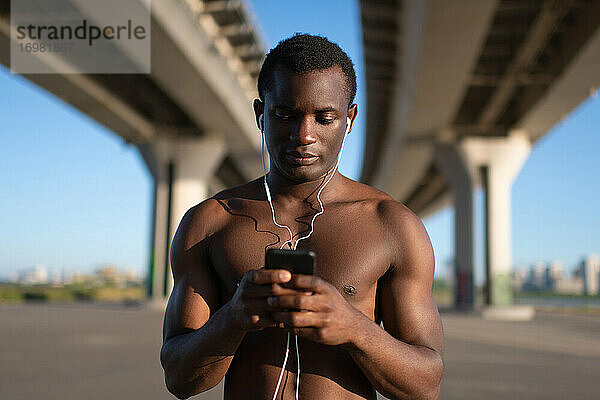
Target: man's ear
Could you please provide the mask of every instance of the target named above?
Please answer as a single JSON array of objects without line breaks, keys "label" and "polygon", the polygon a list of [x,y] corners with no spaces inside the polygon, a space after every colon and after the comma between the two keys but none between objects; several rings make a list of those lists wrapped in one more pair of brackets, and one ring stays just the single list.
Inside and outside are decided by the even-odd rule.
[{"label": "man's ear", "polygon": [[350,132],[352,129],[353,125],[358,113],[358,108],[357,104],[352,104],[348,109],[347,117],[349,120],[349,127],[347,127],[347,131],[346,134]]},{"label": "man's ear", "polygon": [[253,100],[253,107],[255,115],[256,121],[258,127],[261,132],[264,128],[264,104],[259,98]]}]

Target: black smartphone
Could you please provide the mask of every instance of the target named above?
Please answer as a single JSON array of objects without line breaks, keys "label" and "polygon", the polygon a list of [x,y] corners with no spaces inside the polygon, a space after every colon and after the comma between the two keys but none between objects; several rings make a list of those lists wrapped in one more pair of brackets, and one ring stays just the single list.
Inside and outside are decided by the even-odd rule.
[{"label": "black smartphone", "polygon": [[267,249],[265,256],[265,269],[287,269],[293,274],[303,274],[314,275],[316,267],[316,255],[313,251],[305,250],[272,249],[271,249]]}]

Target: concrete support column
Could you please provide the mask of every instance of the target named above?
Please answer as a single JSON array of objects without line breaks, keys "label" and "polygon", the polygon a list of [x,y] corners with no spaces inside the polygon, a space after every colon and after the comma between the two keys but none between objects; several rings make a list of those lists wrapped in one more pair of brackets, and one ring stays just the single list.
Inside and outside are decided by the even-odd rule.
[{"label": "concrete support column", "polygon": [[455,281],[455,307],[461,309],[472,309],[474,300],[473,292],[474,286],[473,275],[474,243],[473,220],[473,195],[475,180],[472,172],[466,164],[458,146],[451,144],[441,144],[435,147],[434,156],[437,165],[448,181],[453,194],[455,213],[454,235],[455,245],[454,275]]},{"label": "concrete support column", "polygon": [[476,185],[482,184],[485,193],[486,207],[485,229],[486,233],[486,304],[494,306],[506,306],[513,303],[512,279],[511,223],[511,190],[513,182],[528,157],[531,147],[526,135],[515,130],[507,137],[501,138],[469,137],[455,144],[441,144],[436,147],[435,155],[436,163],[447,179],[454,193],[455,213],[456,303],[457,308],[473,307],[473,251],[474,247],[473,224],[473,191]]},{"label": "concrete support column", "polygon": [[513,304],[512,273],[513,266],[512,257],[511,234],[511,189],[514,181],[530,153],[531,145],[525,134],[518,132],[512,132],[507,138],[470,138],[461,143],[462,150],[466,161],[470,166],[471,170],[478,168],[480,172],[486,201],[485,223],[486,237],[486,304],[493,306],[507,306]]},{"label": "concrete support column", "polygon": [[145,161],[154,178],[155,182],[153,236],[149,275],[148,296],[158,300],[168,298],[173,286],[172,275],[170,269],[170,248],[172,239],[183,216],[187,210],[205,199],[209,196],[208,182],[222,161],[226,151],[226,147],[223,141],[213,139],[180,138],[171,140],[164,139],[148,144],[138,146]]}]

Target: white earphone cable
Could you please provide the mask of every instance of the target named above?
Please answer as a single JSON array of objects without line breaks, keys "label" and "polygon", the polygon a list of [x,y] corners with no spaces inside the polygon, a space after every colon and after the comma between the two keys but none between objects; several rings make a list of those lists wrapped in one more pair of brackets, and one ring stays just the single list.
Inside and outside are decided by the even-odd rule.
[{"label": "white earphone cable", "polygon": [[312,234],[314,230],[314,222],[318,216],[324,213],[324,206],[320,198],[321,193],[325,187],[330,181],[334,175],[336,171],[340,161],[343,148],[347,134],[345,134],[342,143],[338,156],[336,164],[332,170],[333,172],[327,180],[319,190],[317,194],[317,200],[321,208],[321,210],[313,216],[310,226],[310,230],[308,234],[298,239],[295,244],[293,248],[295,250],[299,242],[302,240],[309,238]]},{"label": "white earphone cable", "polygon": [[[277,394],[279,391],[285,369],[287,362],[289,354],[290,333],[288,331],[287,335],[287,339],[285,355],[283,363],[281,370],[276,387],[272,400],[276,400]],[[298,399],[298,397],[296,394],[296,399]]]},{"label": "white earphone cable", "polygon": [[[298,400],[299,398],[300,377],[300,357],[299,352],[298,337],[295,333],[294,338],[295,336],[295,343],[297,362],[297,369],[296,382],[295,395],[295,399]],[[288,333],[288,338],[289,336],[289,331]]]},{"label": "white earphone cable", "polygon": [[[325,187],[330,181],[335,174],[340,161],[345,141],[350,129],[351,119],[347,118],[347,125],[340,150],[337,159],[335,166],[326,173],[333,172],[321,187],[317,193],[317,200],[321,208],[312,218],[310,225],[310,229],[308,234],[300,238],[293,244],[293,234],[291,228],[287,225],[283,224],[279,224],[276,220],[275,212],[270,191],[267,180],[266,164],[264,154],[265,141],[264,132],[264,118],[261,114],[262,123],[261,130],[262,141],[261,142],[261,156],[264,173],[264,185],[267,199],[270,206],[273,221],[276,226],[287,229],[291,239],[284,241],[280,248],[282,248],[288,243],[292,244],[293,250],[296,250],[298,244],[301,240],[309,238],[314,231],[314,223],[317,217],[325,212],[324,206],[320,198],[321,193]],[[286,348],[284,360],[273,397],[273,400],[276,400],[277,394],[279,390],[287,363],[289,354],[290,336],[290,331],[287,334]],[[298,336],[294,333],[297,363],[297,369],[295,395],[295,399],[299,400],[300,372],[300,360],[298,340]]]}]

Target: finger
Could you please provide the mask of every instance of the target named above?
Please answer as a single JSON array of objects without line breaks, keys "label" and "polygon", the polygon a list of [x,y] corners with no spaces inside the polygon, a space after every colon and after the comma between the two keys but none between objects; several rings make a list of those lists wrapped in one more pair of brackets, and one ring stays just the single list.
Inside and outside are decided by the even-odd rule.
[{"label": "finger", "polygon": [[249,321],[249,325],[248,330],[260,330],[269,327],[278,327],[280,323],[275,321],[267,314],[261,313],[255,314],[250,316]]},{"label": "finger", "polygon": [[263,285],[259,285],[251,283],[244,284],[242,296],[245,299],[261,298],[265,301],[264,299],[270,296],[291,295],[299,293],[298,291],[290,288],[285,288],[278,284]]},{"label": "finger", "polygon": [[275,303],[280,296],[273,296],[265,295],[267,296],[252,298],[247,298],[243,300],[242,306],[242,310],[246,315],[264,313],[266,312],[269,313],[272,311],[278,311],[284,308],[298,308],[293,306],[283,307],[279,306]]},{"label": "finger", "polygon": [[313,341],[318,342],[322,339],[322,336],[320,332],[320,328],[310,327],[306,327],[304,328],[294,328],[293,331],[295,334],[301,337],[309,339]]},{"label": "finger", "polygon": [[262,269],[249,271],[248,274],[249,275],[248,280],[250,282],[258,285],[262,285],[274,283],[285,283],[289,281],[292,277],[291,273],[284,269],[266,269]]},{"label": "finger", "polygon": [[271,296],[267,297],[267,304],[273,309],[281,308],[286,309],[291,309],[307,311],[326,311],[323,302],[323,296],[309,296],[304,293],[306,292],[297,292],[291,295]]},{"label": "finger", "polygon": [[325,293],[331,285],[319,277],[311,275],[294,274],[289,282],[285,284],[285,287],[300,289],[313,292],[320,293]]},{"label": "finger", "polygon": [[244,313],[249,314],[258,314],[262,313],[269,312],[274,309],[267,303],[267,298],[263,297],[264,298],[253,298],[245,299],[243,303],[242,309]]},{"label": "finger", "polygon": [[316,327],[320,327],[324,326],[325,321],[322,314],[309,311],[305,312],[293,311],[285,312],[287,311],[278,311],[270,313],[272,318],[275,322],[282,322],[286,327],[291,328]]}]

